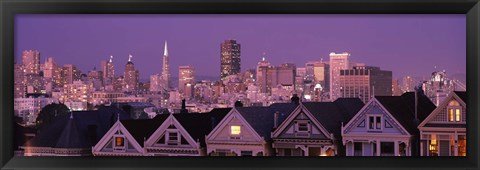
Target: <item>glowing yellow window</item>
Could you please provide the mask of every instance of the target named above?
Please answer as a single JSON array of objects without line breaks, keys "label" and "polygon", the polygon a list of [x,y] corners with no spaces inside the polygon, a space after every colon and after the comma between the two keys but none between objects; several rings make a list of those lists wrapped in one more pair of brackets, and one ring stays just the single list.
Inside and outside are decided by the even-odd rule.
[{"label": "glowing yellow window", "polygon": [[239,126],[231,126],[231,134],[234,135],[239,135],[241,132],[241,127]]},{"label": "glowing yellow window", "polygon": [[455,111],[456,121],[455,119],[456,122],[460,122],[460,116],[461,114],[460,109],[455,109],[456,113]]}]

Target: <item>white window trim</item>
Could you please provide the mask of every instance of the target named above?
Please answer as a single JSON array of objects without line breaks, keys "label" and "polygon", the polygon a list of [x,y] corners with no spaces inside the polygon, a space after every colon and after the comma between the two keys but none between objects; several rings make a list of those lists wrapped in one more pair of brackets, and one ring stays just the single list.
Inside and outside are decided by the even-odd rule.
[{"label": "white window trim", "polygon": [[[385,124],[383,120],[384,120],[383,115],[371,114],[370,114],[366,116],[366,122],[367,122],[366,126],[365,126],[368,131],[383,131],[385,125],[383,124]],[[376,127],[376,123],[377,117],[380,117],[380,129],[377,129]],[[374,120],[373,129],[370,128],[370,117],[374,117]]]},{"label": "white window trim", "polygon": [[[299,120],[295,121],[295,132],[300,133],[307,133],[311,132],[311,124],[309,120]],[[299,125],[300,123],[304,123],[307,124],[307,131],[300,131],[299,128],[300,126]]]},{"label": "white window trim", "polygon": [[[127,150],[128,141],[127,140],[125,136],[123,135],[114,135],[112,145],[113,151],[123,151]],[[124,145],[122,146],[116,146],[116,138],[119,137],[123,138]]]},{"label": "white window trim", "polygon": [[181,135],[178,130],[174,129],[168,129],[167,131],[166,129],[165,138],[165,145],[169,145],[170,141],[171,141],[170,138],[170,133],[175,133],[177,134],[177,138],[176,145],[180,145],[181,137]]}]

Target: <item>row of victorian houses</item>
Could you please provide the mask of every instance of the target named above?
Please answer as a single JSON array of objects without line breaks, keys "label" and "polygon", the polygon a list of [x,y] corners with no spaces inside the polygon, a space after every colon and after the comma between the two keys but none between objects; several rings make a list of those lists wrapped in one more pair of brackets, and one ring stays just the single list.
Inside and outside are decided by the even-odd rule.
[{"label": "row of victorian houses", "polygon": [[[453,92],[437,107],[425,96],[411,92],[398,96],[376,96],[365,104],[359,98],[340,98],[333,102],[300,102],[297,97],[292,97],[292,103],[276,103],[266,107],[248,107],[218,108],[206,113],[190,113],[160,114],[152,119],[137,120],[123,119],[121,115],[108,114],[110,125],[108,130],[102,127],[95,126],[96,137],[88,133],[89,129],[75,121],[77,114],[71,114],[62,125],[58,125],[55,137],[50,137],[51,142],[47,145],[43,143],[45,132],[38,135],[22,146],[26,156],[57,155],[132,156],[466,156],[466,92]],[[76,135],[81,137],[71,137]]]}]

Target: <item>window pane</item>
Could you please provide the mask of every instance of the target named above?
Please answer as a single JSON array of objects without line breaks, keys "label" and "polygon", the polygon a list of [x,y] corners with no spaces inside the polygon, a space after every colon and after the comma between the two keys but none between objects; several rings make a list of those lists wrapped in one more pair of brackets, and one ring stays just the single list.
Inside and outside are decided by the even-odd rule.
[{"label": "window pane", "polygon": [[373,129],[374,127],[374,117],[369,117],[369,129]]},{"label": "window pane", "polygon": [[455,117],[456,115],[455,121],[460,122],[460,113],[461,115],[460,109],[455,109]]},{"label": "window pane", "polygon": [[453,120],[454,122],[453,110],[454,109],[448,109],[448,121],[452,122]]},{"label": "window pane", "polygon": [[231,134],[234,135],[239,135],[241,132],[241,127],[239,126],[231,126]]},{"label": "window pane", "polygon": [[114,146],[119,147],[123,147],[124,145],[124,138],[122,137],[116,137],[115,140],[116,142],[115,143],[116,145]]},{"label": "window pane", "polygon": [[298,130],[302,132],[304,132],[308,131],[308,124],[306,123],[299,123],[298,126]]},{"label": "window pane", "polygon": [[381,117],[376,117],[376,129],[381,129]]}]

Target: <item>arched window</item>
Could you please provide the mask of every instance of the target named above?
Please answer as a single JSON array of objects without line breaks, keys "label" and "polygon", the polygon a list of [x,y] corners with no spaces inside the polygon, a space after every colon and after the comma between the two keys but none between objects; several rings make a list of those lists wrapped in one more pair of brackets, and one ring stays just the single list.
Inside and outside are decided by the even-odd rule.
[{"label": "arched window", "polygon": [[448,104],[447,109],[448,116],[447,121],[450,122],[460,122],[461,120],[461,107],[459,103],[455,100],[451,100]]}]

